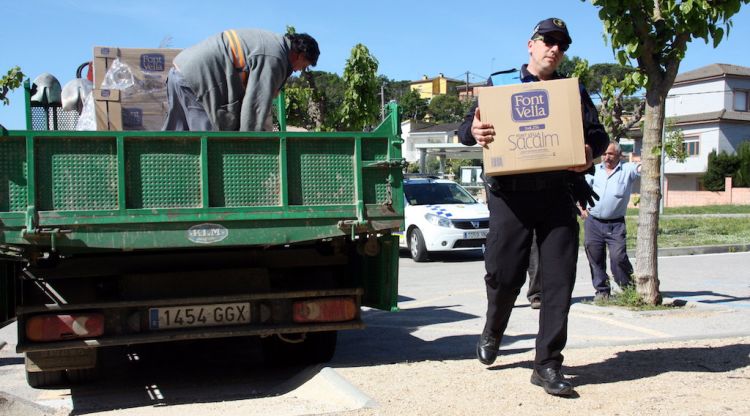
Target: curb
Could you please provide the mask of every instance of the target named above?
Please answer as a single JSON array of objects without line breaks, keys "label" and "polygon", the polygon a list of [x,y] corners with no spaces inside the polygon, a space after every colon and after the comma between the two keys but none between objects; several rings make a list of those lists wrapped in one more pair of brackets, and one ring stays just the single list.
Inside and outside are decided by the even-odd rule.
[{"label": "curb", "polygon": [[[749,252],[750,250],[750,244],[730,244],[726,245],[693,246],[679,247],[659,248],[657,251],[657,257],[682,256],[687,255],[715,254]],[[635,258],[635,249],[628,249],[627,253],[630,258]],[[585,252],[582,247],[579,251]]]}]

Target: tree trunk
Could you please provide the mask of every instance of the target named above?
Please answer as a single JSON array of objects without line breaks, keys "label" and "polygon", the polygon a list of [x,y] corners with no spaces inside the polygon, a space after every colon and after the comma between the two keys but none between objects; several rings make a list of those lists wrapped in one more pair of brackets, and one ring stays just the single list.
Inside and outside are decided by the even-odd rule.
[{"label": "tree trunk", "polygon": [[303,71],[304,78],[305,78],[312,91],[310,102],[308,104],[308,115],[313,122],[316,130],[320,130],[324,120],[325,99],[323,95],[319,90],[310,71]]},{"label": "tree trunk", "polygon": [[636,289],[643,301],[651,305],[657,305],[661,303],[662,299],[659,289],[657,250],[658,246],[657,241],[659,217],[659,203],[661,196],[661,185],[660,181],[662,140],[665,110],[664,108],[666,93],[661,93],[659,87],[647,93],[647,98],[644,131],[641,153],[641,195],[639,207],[639,220],[637,234],[635,275]]}]

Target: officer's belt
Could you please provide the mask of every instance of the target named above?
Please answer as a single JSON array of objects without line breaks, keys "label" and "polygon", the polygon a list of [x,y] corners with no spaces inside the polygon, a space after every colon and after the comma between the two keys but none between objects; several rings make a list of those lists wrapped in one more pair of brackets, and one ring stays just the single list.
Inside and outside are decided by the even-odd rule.
[{"label": "officer's belt", "polygon": [[568,182],[565,176],[561,175],[559,176],[525,177],[494,177],[498,186],[501,191],[514,192],[529,192],[559,189],[567,186]]}]

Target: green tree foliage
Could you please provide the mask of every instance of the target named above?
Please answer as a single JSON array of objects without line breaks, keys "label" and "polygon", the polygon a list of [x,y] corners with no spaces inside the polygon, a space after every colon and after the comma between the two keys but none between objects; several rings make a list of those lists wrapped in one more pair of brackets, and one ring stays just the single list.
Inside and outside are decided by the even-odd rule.
[{"label": "green tree foliage", "polygon": [[[305,128],[309,130],[331,130],[336,126],[338,110],[343,101],[344,91],[344,82],[337,74],[320,71],[306,71],[305,75],[309,75],[310,79],[303,77],[291,77],[285,87],[287,119],[288,124]],[[316,111],[310,111],[310,105],[315,100],[320,103],[320,121],[315,119]],[[316,89],[312,89],[309,85],[315,85]],[[317,99],[313,92],[317,91]]]},{"label": "green tree foliage", "polygon": [[723,151],[717,155],[717,151],[713,149],[708,158],[708,163],[707,170],[702,179],[704,188],[710,191],[721,191],[725,190],[725,177],[731,177],[735,176],[740,166],[740,158],[736,155],[730,155]]},{"label": "green tree foliage", "polygon": [[612,47],[620,64],[627,65],[631,59],[636,61],[639,77],[632,80],[646,88],[646,104],[643,143],[641,189],[635,277],[638,292],[647,304],[657,304],[661,302],[659,287],[657,259],[657,238],[659,214],[661,158],[662,137],[665,115],[664,108],[667,94],[672,86],[689,43],[694,39],[701,39],[717,47],[725,35],[725,31],[731,28],[731,17],[738,13],[743,4],[747,4],[750,0],[684,0],[680,1],[668,0],[591,0],[593,5],[597,8]]},{"label": "green tree foliage", "polygon": [[608,63],[601,63],[597,64],[590,65],[590,75],[589,82],[586,86],[589,92],[593,94],[600,94],[602,90],[602,79],[605,77],[619,81],[625,79],[626,76],[636,71],[635,68],[628,65],[624,65]]},{"label": "green tree foliage", "polygon": [[687,157],[687,149],[684,143],[684,135],[681,129],[676,127],[674,119],[670,118],[665,120],[665,128],[664,149],[665,157],[676,161],[680,163],[684,162]]},{"label": "green tree foliage", "polygon": [[15,89],[20,87],[25,76],[19,67],[15,66],[8,71],[7,74],[0,78],[0,99],[4,105],[9,105],[10,101],[6,95]]},{"label": "green tree foliage", "polygon": [[416,120],[421,120],[428,114],[428,100],[421,98],[420,93],[415,90],[410,90],[401,97],[398,101],[404,118]]},{"label": "green tree foliage", "polygon": [[733,185],[739,187],[750,187],[750,140],[741,142],[737,149],[737,156],[739,160],[739,164]]},{"label": "green tree foliage", "polygon": [[431,117],[431,121],[435,123],[452,123],[462,121],[466,110],[466,104],[460,100],[457,95],[447,94],[441,94],[433,97],[430,101],[428,107],[428,112]]},{"label": "green tree foliage", "polygon": [[600,100],[600,118],[607,132],[611,138],[617,141],[626,136],[627,131],[641,121],[645,108],[645,99],[632,97],[640,87],[642,80],[637,71],[632,67],[616,64],[596,64],[589,66],[587,61],[574,56],[569,62],[576,64],[572,68],[572,76],[578,77],[589,93],[597,95]]},{"label": "green tree foliage", "polygon": [[361,130],[374,125],[379,118],[380,110],[380,105],[377,95],[380,87],[377,76],[378,62],[375,57],[371,55],[367,47],[361,44],[357,44],[353,48],[345,66],[343,80],[345,85],[344,98],[340,110],[340,128],[347,130]]},{"label": "green tree foliage", "polygon": [[386,103],[392,100],[400,101],[402,97],[410,92],[410,81],[403,80],[399,81],[390,79],[384,75],[378,75],[378,81],[379,85],[383,86],[384,92],[384,102]]}]

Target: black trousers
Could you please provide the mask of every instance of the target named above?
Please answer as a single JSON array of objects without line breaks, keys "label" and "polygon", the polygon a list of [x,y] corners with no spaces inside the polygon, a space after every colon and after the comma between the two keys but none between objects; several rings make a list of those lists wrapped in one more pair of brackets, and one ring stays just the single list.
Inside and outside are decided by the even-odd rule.
[{"label": "black trousers", "polygon": [[563,361],[562,351],[567,341],[567,325],[572,293],[575,281],[578,246],[578,225],[574,203],[567,189],[560,187],[555,189],[526,192],[487,192],[490,215],[490,227],[485,249],[486,286],[488,303],[484,333],[501,337],[506,328],[516,299],[525,281],[533,235],[535,231],[539,252],[539,272],[538,284],[541,289],[541,308],[539,314],[539,330],[536,340],[535,368],[560,368]]}]

